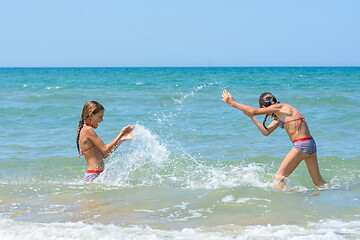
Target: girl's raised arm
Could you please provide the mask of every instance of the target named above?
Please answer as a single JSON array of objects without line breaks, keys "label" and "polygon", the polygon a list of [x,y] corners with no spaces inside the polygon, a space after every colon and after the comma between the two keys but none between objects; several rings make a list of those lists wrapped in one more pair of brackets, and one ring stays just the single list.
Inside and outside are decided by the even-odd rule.
[{"label": "girl's raised arm", "polygon": [[257,109],[250,106],[238,103],[234,100],[231,94],[225,90],[222,95],[223,99],[222,100],[226,103],[233,107],[238,109],[242,111],[246,114],[254,115],[258,115],[271,114],[275,112],[275,113],[279,111],[281,107],[279,104],[271,105],[270,107],[264,108],[259,108]]},{"label": "girl's raised arm", "polygon": [[254,123],[261,133],[265,136],[267,136],[271,134],[278,126],[278,121],[276,120],[272,121],[266,129],[255,117],[253,117],[255,116],[244,112],[244,114],[250,117],[250,118]]}]

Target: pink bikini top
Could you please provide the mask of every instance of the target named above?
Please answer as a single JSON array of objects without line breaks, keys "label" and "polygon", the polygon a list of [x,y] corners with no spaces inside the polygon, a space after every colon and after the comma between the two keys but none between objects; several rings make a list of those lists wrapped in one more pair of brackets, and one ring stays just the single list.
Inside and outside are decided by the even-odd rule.
[{"label": "pink bikini top", "polygon": [[284,122],[279,119],[277,119],[279,124],[280,129],[281,128],[284,128],[284,125],[287,123],[294,121],[300,120],[298,127],[297,131],[298,130],[299,131],[300,126],[302,122],[306,122],[304,118],[303,117],[299,117],[301,118],[291,120]]}]

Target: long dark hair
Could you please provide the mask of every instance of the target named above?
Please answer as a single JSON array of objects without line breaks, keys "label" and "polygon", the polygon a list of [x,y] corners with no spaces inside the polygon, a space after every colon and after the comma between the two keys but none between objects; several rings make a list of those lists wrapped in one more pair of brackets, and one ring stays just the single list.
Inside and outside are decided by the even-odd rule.
[{"label": "long dark hair", "polygon": [[[266,92],[262,94],[261,95],[259,98],[259,106],[260,108],[264,107],[268,107],[276,103],[278,103],[278,101],[274,95],[269,92]],[[263,126],[264,126],[266,130],[268,128],[265,125],[267,118],[269,115],[267,113],[266,115],[263,122]]]},{"label": "long dark hair", "polygon": [[105,110],[103,106],[99,103],[95,101],[89,101],[84,104],[81,115],[81,118],[79,122],[78,128],[76,142],[78,151],[80,154],[79,140],[80,132],[83,127],[85,120],[90,114],[90,113],[95,114],[103,110]]}]

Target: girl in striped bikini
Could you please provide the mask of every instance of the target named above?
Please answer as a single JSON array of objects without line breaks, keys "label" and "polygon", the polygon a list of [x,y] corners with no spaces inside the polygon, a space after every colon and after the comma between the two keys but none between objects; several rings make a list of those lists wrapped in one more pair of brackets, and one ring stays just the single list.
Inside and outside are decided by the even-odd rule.
[{"label": "girl in striped bikini", "polygon": [[[134,137],[133,133],[134,125],[132,126],[129,125],[123,128],[116,138],[113,141],[106,145],[104,143],[94,130],[98,127],[99,123],[103,121],[104,111],[104,107],[99,103],[95,101],[87,101],[83,107],[81,115],[81,119],[79,122],[76,141],[77,147],[79,153],[79,157],[83,155],[87,161],[88,167],[87,171],[84,177],[84,181],[91,182],[96,178],[103,172],[104,168],[104,163],[103,159],[107,157],[114,151],[119,147],[122,142],[133,139]],[[80,148],[85,150],[80,151]]]},{"label": "girl in striped bikini", "polygon": [[[278,127],[284,128],[294,145],[283,161],[274,177],[276,188],[281,189],[285,188],[285,180],[294,170],[302,160],[305,160],[309,172],[315,185],[320,186],[324,185],[326,183],[323,179],[320,174],[317,158],[316,149],[316,144],[310,133],[308,126],[304,118],[297,109],[287,104],[280,104],[275,97],[275,96],[267,92],[262,94],[259,99],[259,104],[260,108],[256,109],[252,107],[235,102],[231,94],[225,90],[222,95],[223,101],[231,106],[240,110],[250,117],[256,126],[264,136],[268,136],[270,134]],[[256,115],[265,115],[265,119],[262,125],[254,116]],[[266,120],[269,115],[275,118],[268,126],[265,125]]]}]

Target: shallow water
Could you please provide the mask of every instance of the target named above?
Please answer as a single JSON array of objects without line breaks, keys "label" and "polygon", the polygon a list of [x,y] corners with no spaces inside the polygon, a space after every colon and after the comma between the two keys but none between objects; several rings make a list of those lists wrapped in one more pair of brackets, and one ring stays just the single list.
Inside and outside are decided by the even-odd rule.
[{"label": "shallow water", "polygon": [[[360,108],[358,104],[360,84],[360,68],[85,68],[39,69],[0,69],[0,107],[3,113],[0,117],[4,129],[0,135],[0,173],[0,232],[4,239],[16,239],[20,236],[25,239],[84,239],[89,235],[109,239],[348,239],[360,238],[359,181],[360,177],[359,130]],[[280,102],[288,103],[298,108],[303,114],[317,143],[319,163],[323,177],[331,185],[316,189],[303,162],[290,177],[288,186],[283,192],[273,189],[272,177],[292,145],[284,131],[279,129],[267,137],[262,136],[250,120],[238,110],[231,108],[221,101],[221,92],[225,89],[232,93],[236,101],[256,107],[259,95],[266,90],[274,93]],[[85,160],[77,157],[75,141],[77,126],[83,104],[90,99],[99,101],[106,108],[104,120],[96,131],[105,142],[110,142],[126,124],[135,124],[136,139],[124,143],[106,162],[106,170],[93,184],[84,184],[82,180],[86,167]]]}]

